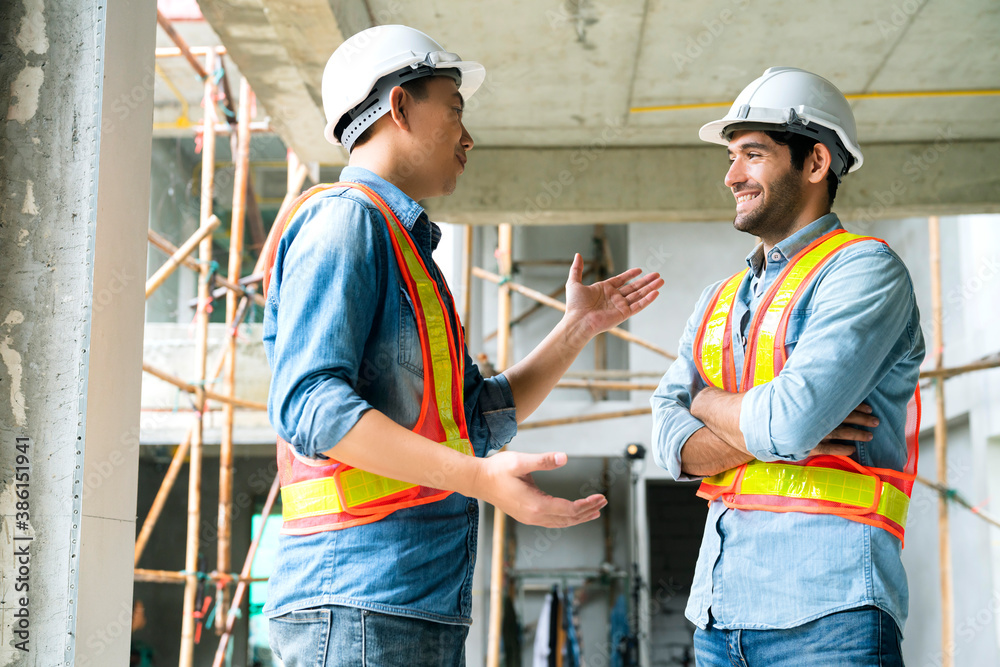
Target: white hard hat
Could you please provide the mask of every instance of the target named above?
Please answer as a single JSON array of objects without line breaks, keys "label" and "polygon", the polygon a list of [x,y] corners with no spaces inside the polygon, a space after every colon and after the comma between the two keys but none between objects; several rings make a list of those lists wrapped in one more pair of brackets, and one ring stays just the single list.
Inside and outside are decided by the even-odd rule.
[{"label": "white hard hat", "polygon": [[[327,122],[324,134],[327,140],[336,145],[342,143],[349,151],[360,134],[379,118],[389,111],[389,94],[394,87],[413,79],[435,75],[448,75],[455,79],[463,96],[469,99],[485,79],[485,69],[481,64],[463,60],[456,54],[445,51],[441,45],[422,32],[403,25],[373,26],[354,35],[340,45],[327,62],[322,80],[322,97]],[[334,130],[344,115],[350,113],[353,120],[344,131],[340,142],[334,135]]]},{"label": "white hard hat", "polygon": [[768,69],[741,92],[724,118],[705,124],[699,131],[700,138],[708,142],[727,145],[733,133],[738,130],[785,130],[815,139],[828,147],[833,157],[831,169],[839,178],[860,168],[863,163],[863,155],[857,142],[855,120],[850,105],[841,91],[829,81],[815,74],[794,67],[773,67]]}]

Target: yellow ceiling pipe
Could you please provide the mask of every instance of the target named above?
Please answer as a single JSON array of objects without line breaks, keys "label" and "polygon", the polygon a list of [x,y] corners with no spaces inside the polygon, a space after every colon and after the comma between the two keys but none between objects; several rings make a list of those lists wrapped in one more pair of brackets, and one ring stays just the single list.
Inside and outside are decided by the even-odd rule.
[{"label": "yellow ceiling pipe", "polygon": [[[983,96],[993,96],[1000,95],[1000,89],[970,89],[966,90],[914,91],[879,92],[849,94],[845,96],[848,100],[891,98],[932,97]],[[634,107],[630,108],[630,113],[639,113],[721,107],[729,107],[733,101],[721,102],[698,103]]]}]

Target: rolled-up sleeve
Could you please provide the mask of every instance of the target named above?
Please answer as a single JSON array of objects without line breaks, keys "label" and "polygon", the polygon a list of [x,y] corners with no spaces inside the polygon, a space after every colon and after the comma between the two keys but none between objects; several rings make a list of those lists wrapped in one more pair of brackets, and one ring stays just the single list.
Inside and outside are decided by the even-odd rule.
[{"label": "rolled-up sleeve", "polygon": [[693,356],[693,343],[705,309],[711,296],[718,287],[718,283],[705,290],[686,326],[678,346],[678,356],[661,380],[651,399],[653,427],[652,437],[654,461],[677,481],[695,481],[702,478],[684,474],[681,469],[681,451],[692,434],[706,425],[690,414],[691,400],[705,385],[697,369]]},{"label": "rolled-up sleeve", "polygon": [[355,391],[364,350],[376,309],[362,306],[380,301],[380,274],[385,271],[381,237],[363,205],[344,197],[328,197],[309,202],[298,214],[304,222],[291,240],[282,239],[275,267],[279,290],[270,289],[268,306],[275,314],[271,341],[265,326],[265,345],[271,342],[270,360],[273,372],[268,402],[268,414],[275,431],[303,456],[317,458],[337,444],[372,406]]},{"label": "rolled-up sleeve", "polygon": [[832,260],[821,275],[810,305],[812,312],[793,351],[778,377],[770,382],[749,389],[742,399],[740,426],[749,452],[762,461],[801,460],[860,404],[913,346],[915,337],[909,326],[915,303],[909,275],[901,260],[886,248],[858,250],[846,251]]},{"label": "rolled-up sleeve", "polygon": [[503,373],[489,378],[484,378],[466,349],[465,358],[464,397],[466,418],[470,440],[476,455],[482,457],[510,442],[517,432],[516,412],[514,399],[509,383]]}]

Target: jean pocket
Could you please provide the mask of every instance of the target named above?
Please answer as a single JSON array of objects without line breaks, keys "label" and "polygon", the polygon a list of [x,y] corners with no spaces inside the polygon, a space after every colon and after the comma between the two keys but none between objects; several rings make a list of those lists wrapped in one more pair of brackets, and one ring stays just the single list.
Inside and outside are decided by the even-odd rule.
[{"label": "jean pocket", "polygon": [[398,364],[422,378],[423,376],[423,362],[415,311],[408,292],[405,287],[400,286],[399,309]]},{"label": "jean pocket", "polygon": [[324,667],[326,663],[329,640],[331,632],[332,615],[330,609],[311,609],[293,611],[278,617],[270,619],[268,627],[270,645],[273,653],[281,660],[284,667]]}]

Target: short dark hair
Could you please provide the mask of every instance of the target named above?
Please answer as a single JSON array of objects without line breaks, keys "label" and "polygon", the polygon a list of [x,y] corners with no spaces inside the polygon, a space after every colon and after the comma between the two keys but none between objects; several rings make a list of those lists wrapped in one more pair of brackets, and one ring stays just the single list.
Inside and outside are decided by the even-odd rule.
[{"label": "short dark hair", "polygon": [[[788,146],[790,153],[792,167],[799,172],[803,170],[806,157],[811,154],[818,141],[800,134],[787,131],[764,131],[776,144]],[[832,206],[839,186],[839,177],[833,172],[832,165],[826,176],[829,205]]]},{"label": "short dark hair", "polygon": [[[399,84],[403,89],[417,100],[422,100],[426,99],[428,95],[427,84],[428,80],[436,77],[422,77]],[[336,125],[334,131],[335,138],[340,141],[343,133],[347,128],[351,121],[350,115],[345,114]],[[365,143],[371,138],[373,131],[373,125],[370,125],[358,136],[353,145],[352,149]]]}]

